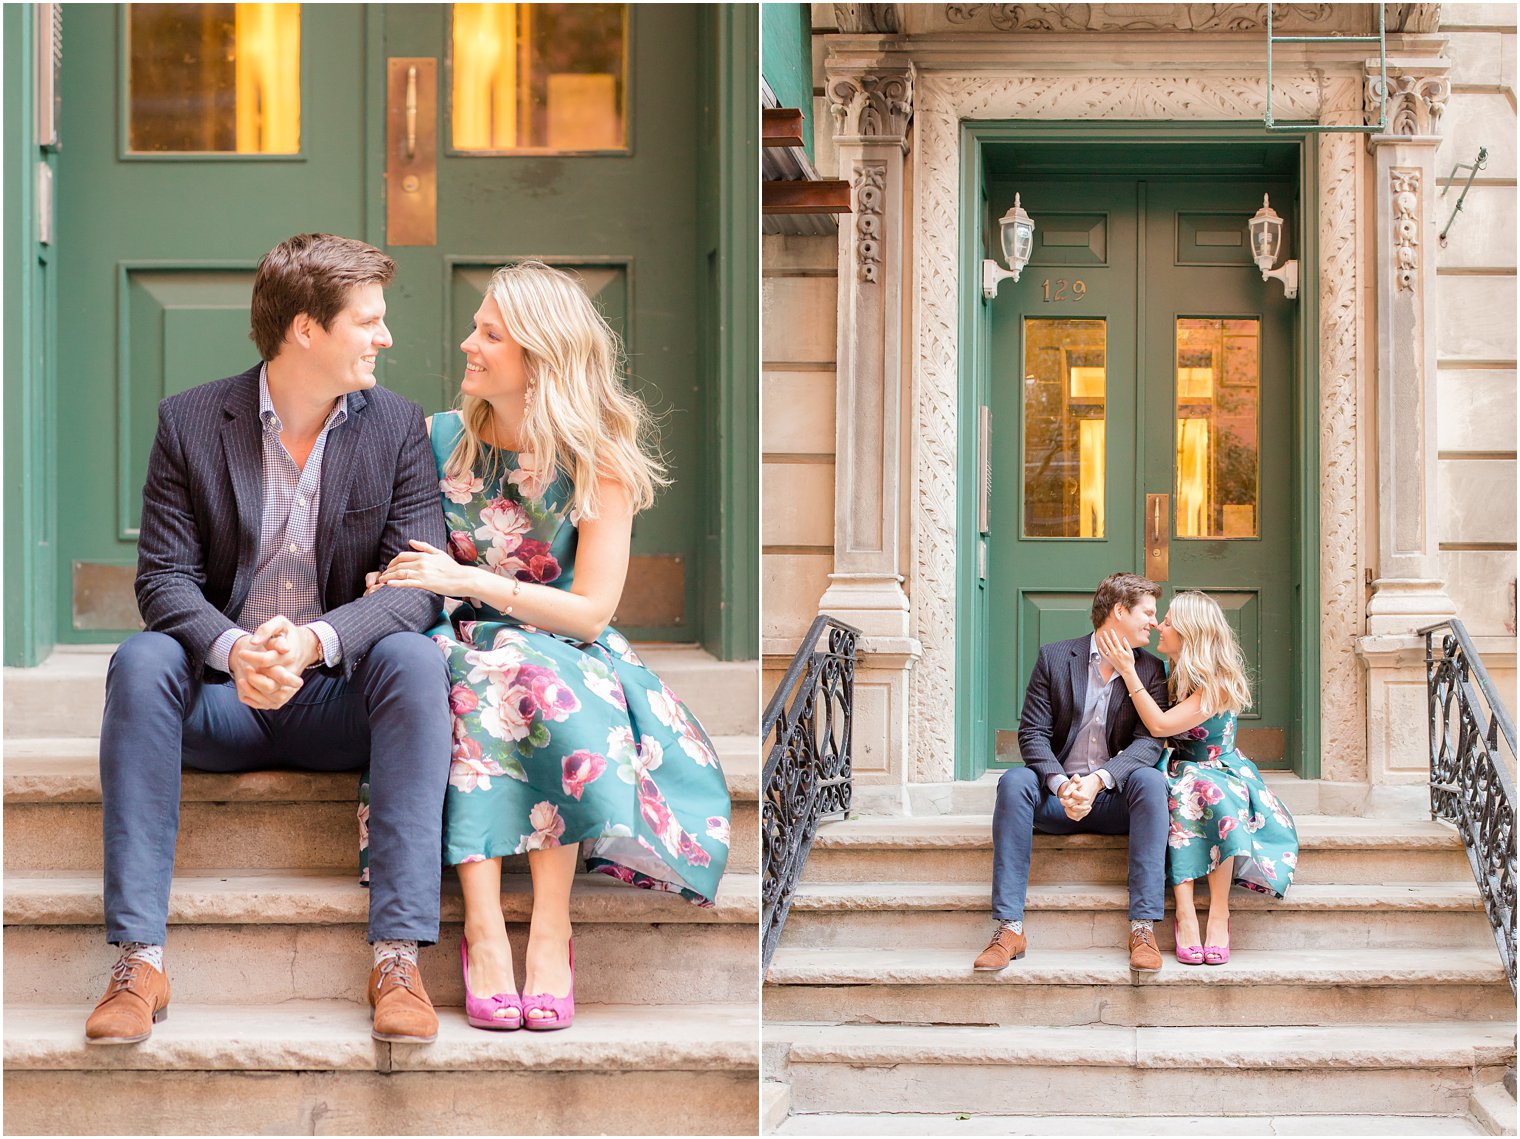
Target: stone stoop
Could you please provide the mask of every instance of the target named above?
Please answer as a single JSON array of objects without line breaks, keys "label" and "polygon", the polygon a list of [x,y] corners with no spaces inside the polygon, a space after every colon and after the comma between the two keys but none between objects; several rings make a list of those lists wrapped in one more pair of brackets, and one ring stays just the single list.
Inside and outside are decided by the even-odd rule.
[{"label": "stone stoop", "polygon": [[[87,1047],[81,1030],[116,955],[103,941],[98,737],[108,648],[61,650],[39,668],[5,670],[5,1113],[10,1133],[459,1133],[662,1134],[671,1131],[754,1134],[758,1117],[759,754],[756,664],[719,662],[698,648],[639,645],[640,653],[713,732],[734,805],[732,857],[714,908],[701,909],[676,896],[628,888],[600,874],[581,874],[571,898],[577,955],[577,1020],[568,1031],[481,1032],[466,1025],[457,955],[463,911],[456,878],[445,872],[440,943],[420,953],[423,975],[441,1016],[440,1040],[429,1046],[388,1045],[371,1039],[364,989],[371,959],[365,938],[369,892],[357,883],[356,775],[278,771],[228,775],[185,773],[166,962],[174,994],[168,1017],[141,1046]],[[531,897],[525,856],[506,859],[502,897],[521,977]]]},{"label": "stone stoop", "polygon": [[[974,811],[913,817],[865,816],[822,824],[764,986],[764,1074],[789,1086],[790,1117],[768,1128],[777,1135],[1186,1133],[1249,1134],[1489,1134],[1503,1113],[1504,1075],[1515,1063],[1514,1002],[1457,834],[1426,818],[1299,814],[1300,862],[1294,886],[1282,903],[1238,889],[1231,896],[1233,955],[1223,968],[1176,963],[1170,917],[1156,925],[1165,964],[1156,975],[1129,971],[1125,836],[1036,836],[1027,908],[1028,954],[1001,972],[975,972],[970,965],[991,934],[991,815]],[[1197,1119],[1201,1086],[1222,1115]],[[1305,807],[1317,793],[1310,787],[1295,790]]]},{"label": "stone stoop", "polygon": [[1513,1067],[1505,1079],[1481,1084],[1474,1089],[1469,1106],[1470,1114],[1483,1133],[1491,1135],[1515,1135],[1517,1126],[1517,1104],[1513,1089]]},{"label": "stone stoop", "polygon": [[368,1009],[350,1002],[304,1000],[239,1008],[175,1002],[150,1040],[139,1046],[106,1048],[84,1045],[79,1006],[33,1005],[7,1008],[5,1075],[6,1131],[11,1134],[668,1134],[672,1129],[753,1135],[758,1108],[753,1006],[688,1004],[677,1009],[600,1003],[578,1007],[575,1025],[559,1032],[488,1033],[468,1026],[460,1009],[440,1009],[440,1037],[431,1045],[385,1044],[370,1037]]}]

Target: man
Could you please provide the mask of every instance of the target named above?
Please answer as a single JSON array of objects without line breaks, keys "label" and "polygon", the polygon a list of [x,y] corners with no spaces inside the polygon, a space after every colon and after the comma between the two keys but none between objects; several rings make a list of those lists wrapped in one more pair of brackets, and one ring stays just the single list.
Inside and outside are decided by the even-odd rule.
[{"label": "man", "polygon": [[356,770],[371,763],[371,882],[369,937],[375,948],[369,989],[376,1038],[426,1042],[436,1037],[437,1019],[417,971],[416,948],[437,938],[442,808],[451,758],[445,658],[422,633],[440,612],[436,594],[388,588],[366,597],[364,577],[418,537],[440,548],[446,540],[431,453],[419,407],[374,385],[377,354],[390,345],[383,292],[395,263],[373,246],[327,234],[303,234],[283,242],[261,260],[253,287],[250,332],[264,363],[162,401],[144,489],[136,593],[146,630],[122,643],[109,665],[101,742],[107,940],[123,950],[105,994],[85,1025],[89,1043],[118,1044],[145,1040],[171,997],[163,956],[178,818],[181,766],[224,773],[285,766],[308,770]]},{"label": "man", "polygon": [[1136,574],[1110,575],[1098,586],[1090,612],[1094,635],[1042,646],[1026,691],[1018,738],[1025,766],[1008,769],[999,781],[993,823],[994,857],[992,908],[999,929],[973,965],[978,970],[1000,970],[1026,953],[1027,941],[1023,926],[1033,830],[1055,834],[1088,833],[1129,834],[1130,964],[1134,970],[1155,971],[1162,967],[1152,923],[1163,916],[1168,803],[1165,779],[1156,766],[1162,746],[1148,733],[1118,675],[1098,652],[1096,632],[1110,629],[1136,650],[1137,675],[1161,708],[1168,704],[1163,662],[1144,650],[1155,627],[1160,586]]}]

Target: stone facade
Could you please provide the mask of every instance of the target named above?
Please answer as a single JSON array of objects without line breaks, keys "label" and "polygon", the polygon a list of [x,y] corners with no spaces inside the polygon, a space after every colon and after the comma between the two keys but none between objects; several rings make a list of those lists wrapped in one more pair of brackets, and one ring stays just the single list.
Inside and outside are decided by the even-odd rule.
[{"label": "stone facade", "polygon": [[[840,133],[817,141],[819,172],[853,182],[857,208],[835,238],[792,239],[766,248],[765,654],[775,676],[818,611],[838,613],[867,632],[856,733],[859,780],[899,787],[954,778],[955,589],[957,471],[959,123],[969,120],[1260,121],[1266,97],[1260,5],[1099,5],[941,5],[837,6],[814,5],[815,45],[815,112]],[[1495,4],[1390,7],[1388,121],[1382,133],[1320,135],[1318,229],[1317,327],[1320,374],[1320,663],[1322,780],[1345,788],[1424,780],[1423,669],[1411,630],[1454,613],[1465,621],[1513,706],[1515,608],[1515,9]],[[1376,123],[1377,63],[1361,44],[1280,47],[1271,97],[1277,118]],[[1278,31],[1366,31],[1371,5],[1291,5],[1278,9]],[[1461,187],[1480,144],[1489,157],[1445,243],[1438,239]],[[803,409],[826,397],[825,374],[837,410],[832,451],[813,451],[823,420]],[[776,314],[805,293],[805,317],[777,322]],[[821,324],[833,318],[835,355],[803,360],[830,339]],[[815,378],[803,395],[796,365]]]}]

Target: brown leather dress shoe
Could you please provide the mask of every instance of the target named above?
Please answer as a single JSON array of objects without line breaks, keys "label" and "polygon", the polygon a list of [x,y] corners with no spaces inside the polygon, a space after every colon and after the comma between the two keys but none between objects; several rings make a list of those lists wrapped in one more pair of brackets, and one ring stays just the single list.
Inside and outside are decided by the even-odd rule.
[{"label": "brown leather dress shoe", "polygon": [[398,955],[385,957],[371,971],[368,986],[368,1001],[374,1009],[372,1031],[373,1038],[383,1041],[407,1043],[431,1043],[436,1039],[439,1022],[424,986],[417,965]]},{"label": "brown leather dress shoe", "polygon": [[973,969],[983,971],[994,971],[1003,969],[1012,961],[1023,957],[1027,949],[1027,939],[1023,933],[1018,933],[1006,928],[999,928],[989,944],[974,961]]},{"label": "brown leather dress shoe", "polygon": [[1148,928],[1132,930],[1129,941],[1130,969],[1138,971],[1160,971],[1162,964],[1162,958],[1152,930]]},{"label": "brown leather dress shoe", "polygon": [[107,991],[90,1015],[85,1026],[86,1043],[99,1045],[136,1043],[146,1040],[151,1034],[153,1024],[166,1019],[170,995],[170,986],[165,972],[140,959],[122,958],[113,969]]}]

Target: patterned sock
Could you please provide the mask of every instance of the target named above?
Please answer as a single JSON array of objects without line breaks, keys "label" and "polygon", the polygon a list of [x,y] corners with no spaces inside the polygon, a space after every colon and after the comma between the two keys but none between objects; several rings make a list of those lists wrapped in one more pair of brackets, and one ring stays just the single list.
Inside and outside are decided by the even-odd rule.
[{"label": "patterned sock", "polygon": [[373,963],[378,966],[385,958],[394,956],[404,958],[413,965],[417,965],[418,945],[417,941],[411,940],[381,940],[373,943]]},{"label": "patterned sock", "polygon": [[1000,929],[1005,929],[1018,934],[1022,935],[1023,931],[1023,924],[1022,920],[1002,920],[1000,923]]},{"label": "patterned sock", "polygon": [[133,942],[125,942],[120,944],[121,960],[137,960],[146,962],[161,972],[163,968],[163,945]]},{"label": "patterned sock", "polygon": [[1138,931],[1153,932],[1154,921],[1150,919],[1131,919],[1131,930],[1132,934]]}]

